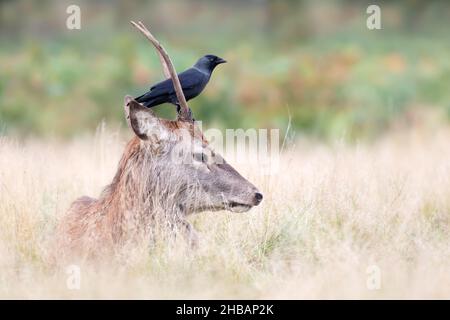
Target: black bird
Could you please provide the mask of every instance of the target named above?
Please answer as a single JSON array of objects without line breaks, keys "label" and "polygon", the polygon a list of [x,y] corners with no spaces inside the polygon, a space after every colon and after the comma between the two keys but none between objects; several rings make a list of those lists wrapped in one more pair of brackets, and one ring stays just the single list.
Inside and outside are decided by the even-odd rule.
[{"label": "black bird", "polygon": [[[215,67],[220,64],[227,61],[214,55],[205,55],[197,61],[197,63],[192,67],[183,72],[179,73],[178,75],[183,92],[187,101],[196,97],[202,92],[208,82]],[[165,103],[170,103],[177,106],[177,111],[179,111],[179,106],[177,97],[174,88],[172,80],[169,78],[152,86],[148,92],[136,98],[135,100],[140,103],[149,108]]]}]

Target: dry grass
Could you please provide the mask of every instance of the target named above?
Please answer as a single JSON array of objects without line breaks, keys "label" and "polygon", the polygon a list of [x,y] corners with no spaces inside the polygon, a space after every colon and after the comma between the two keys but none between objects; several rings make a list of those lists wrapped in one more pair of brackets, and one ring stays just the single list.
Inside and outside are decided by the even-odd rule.
[{"label": "dry grass", "polygon": [[[199,214],[190,218],[202,236],[200,248],[193,253],[180,240],[170,245],[159,244],[150,252],[143,246],[129,251],[125,263],[94,267],[82,266],[81,290],[67,290],[65,270],[54,271],[48,266],[45,256],[56,221],[74,199],[83,194],[97,196],[104,185],[111,181],[125,141],[121,135],[101,132],[95,137],[80,138],[70,143],[31,141],[20,143],[5,137],[0,143],[0,297],[7,298],[450,298],[450,161],[450,131],[442,130],[431,134],[413,132],[394,134],[370,145],[349,146],[344,144],[324,145],[301,140],[282,155],[280,173],[273,176],[260,176],[252,166],[238,165],[239,171],[262,190],[265,196],[262,205],[242,215],[223,212]],[[375,264],[381,269],[381,289],[368,290],[366,268]]]}]

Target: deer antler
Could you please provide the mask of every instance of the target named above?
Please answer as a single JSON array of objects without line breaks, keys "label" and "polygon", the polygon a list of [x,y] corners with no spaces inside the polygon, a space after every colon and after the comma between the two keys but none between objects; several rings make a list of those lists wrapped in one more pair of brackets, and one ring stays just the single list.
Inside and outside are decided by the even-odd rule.
[{"label": "deer antler", "polygon": [[183,92],[179,79],[172,62],[167,52],[164,48],[159,42],[150,32],[142,22],[138,20],[138,23],[131,21],[132,25],[136,27],[154,46],[159,56],[160,61],[162,65],[164,74],[167,79],[171,78],[173,83],[176,94],[180,107],[180,112],[178,115],[178,119],[185,121],[193,121],[191,111],[188,105]]}]

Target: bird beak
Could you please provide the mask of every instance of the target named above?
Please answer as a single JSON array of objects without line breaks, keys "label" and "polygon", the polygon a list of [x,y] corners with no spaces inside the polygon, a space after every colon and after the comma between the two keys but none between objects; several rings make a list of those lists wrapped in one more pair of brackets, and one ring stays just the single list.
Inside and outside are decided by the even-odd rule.
[{"label": "bird beak", "polygon": [[227,61],[221,58],[218,58],[216,61],[216,65],[224,63],[228,62]]}]

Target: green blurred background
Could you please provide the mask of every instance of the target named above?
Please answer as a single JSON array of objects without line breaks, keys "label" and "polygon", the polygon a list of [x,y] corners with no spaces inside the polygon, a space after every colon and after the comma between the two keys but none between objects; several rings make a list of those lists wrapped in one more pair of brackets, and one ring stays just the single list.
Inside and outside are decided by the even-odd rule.
[{"label": "green blurred background", "polygon": [[[227,1],[198,0],[180,1],[56,1],[3,1],[0,6],[0,135],[70,137],[76,134],[94,130],[103,119],[110,125],[124,125],[122,102],[125,94],[138,95],[146,91],[151,84],[162,79],[161,67],[153,48],[130,24],[129,20],[142,20],[165,46],[179,71],[189,67],[203,54],[212,53],[225,58],[230,62],[217,68],[209,85],[202,95],[190,102],[196,118],[204,121],[206,127],[233,128],[261,127],[286,129],[290,117],[293,130],[323,139],[337,138],[360,139],[377,137],[397,125],[414,126],[428,119],[428,114],[436,114],[445,124],[450,118],[450,1],[283,1],[279,0]],[[66,25],[66,7],[74,3],[81,7],[81,30],[67,30]],[[368,30],[366,26],[368,4],[378,4],[381,8],[382,30]],[[173,108],[166,105],[157,108],[161,116],[174,117]]]}]

